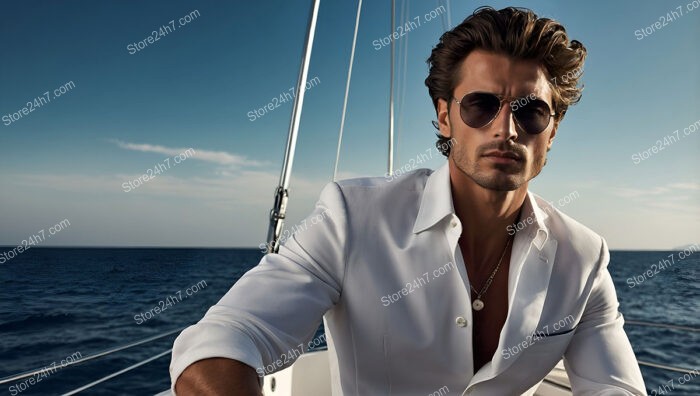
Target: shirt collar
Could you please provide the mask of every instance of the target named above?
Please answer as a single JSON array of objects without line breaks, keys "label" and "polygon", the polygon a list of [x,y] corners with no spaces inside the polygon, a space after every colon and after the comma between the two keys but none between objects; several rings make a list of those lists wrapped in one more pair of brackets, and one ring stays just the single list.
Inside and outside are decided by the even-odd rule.
[{"label": "shirt collar", "polygon": [[544,202],[544,211],[536,200],[541,199],[531,192],[528,191],[524,202],[520,218],[518,222],[510,227],[509,233],[518,232],[526,232],[540,251],[542,249],[549,236],[549,231],[546,226],[545,221],[549,216],[547,211],[551,210],[551,206]]},{"label": "shirt collar", "polygon": [[[413,229],[413,233],[419,233],[435,225],[447,216],[452,215],[456,217],[452,197],[448,161],[445,164],[433,172],[428,178],[423,192],[417,217]],[[545,211],[538,205],[536,195],[528,191],[524,203],[519,222],[511,226],[517,232],[525,230],[540,250],[548,238],[549,233],[544,221],[548,216],[549,205],[545,205]]]},{"label": "shirt collar", "polygon": [[428,177],[421,199],[420,207],[418,213],[413,229],[413,233],[419,233],[431,227],[448,215],[455,213],[452,200],[450,179],[448,162],[446,160],[445,164],[436,170]]}]

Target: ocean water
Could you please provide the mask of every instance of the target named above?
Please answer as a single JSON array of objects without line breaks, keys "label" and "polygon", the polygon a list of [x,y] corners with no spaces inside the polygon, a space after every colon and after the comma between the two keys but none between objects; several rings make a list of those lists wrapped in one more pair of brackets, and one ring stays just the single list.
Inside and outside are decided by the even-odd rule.
[{"label": "ocean water", "polygon": [[[93,361],[61,369],[60,363],[176,329],[195,322],[222,296],[241,275],[258,263],[262,255],[258,249],[186,249],[32,248],[0,266],[0,378],[30,369],[50,367],[38,383],[20,389],[16,383],[0,385],[0,395],[56,395],[84,385],[171,348],[174,335]],[[610,267],[617,289],[622,311],[627,319],[700,327],[700,288],[697,283],[700,260],[700,251],[680,259],[678,251],[612,251]],[[700,333],[627,325],[626,329],[639,360],[695,369],[700,367]],[[169,388],[168,355],[84,392],[90,395],[149,395]],[[681,373],[643,367],[642,371],[650,394],[700,395],[700,379],[696,375],[686,382]],[[675,261],[660,268],[659,260],[671,258]],[[644,275],[651,268],[653,276]]]}]

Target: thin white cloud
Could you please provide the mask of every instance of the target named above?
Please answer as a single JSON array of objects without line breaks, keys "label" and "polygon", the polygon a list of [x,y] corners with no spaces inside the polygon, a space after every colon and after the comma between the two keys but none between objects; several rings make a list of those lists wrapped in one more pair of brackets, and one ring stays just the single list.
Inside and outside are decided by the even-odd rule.
[{"label": "thin white cloud", "polygon": [[681,196],[688,193],[692,194],[695,192],[700,191],[700,183],[690,182],[683,182],[679,183],[671,183],[664,186],[658,186],[651,188],[636,188],[618,187],[611,189],[614,195],[625,198],[638,198],[642,199],[654,197],[655,200],[660,196],[666,196],[665,199],[673,199],[674,197]]},{"label": "thin white cloud", "polygon": [[670,188],[674,189],[691,190],[697,191],[700,190],[700,183],[687,182],[685,183],[678,183],[670,184],[669,187]]},{"label": "thin white cloud", "polygon": [[700,215],[700,211],[697,205],[693,201],[697,202],[697,195],[700,190],[700,184],[692,182],[678,182],[646,189],[638,188],[619,187],[610,189],[613,194],[626,200],[627,208],[650,209],[659,215],[664,215],[668,216],[672,213],[682,213],[689,218],[696,218]]},{"label": "thin white cloud", "polygon": [[[150,197],[167,196],[207,203],[224,201],[233,207],[244,205],[261,205],[266,208],[272,204],[279,176],[271,172],[249,171],[244,170],[222,177],[207,178],[203,177],[180,178],[173,175],[159,175],[125,193],[123,184],[143,176],[139,174],[123,174],[98,176],[75,174],[18,174],[8,178],[16,185],[49,190],[70,192],[80,195],[103,194],[107,193],[126,201],[139,197]],[[290,189],[293,199],[314,203],[326,181],[309,179],[298,175]]]},{"label": "thin white cloud", "polygon": [[174,148],[157,145],[137,143],[124,142],[117,140],[109,140],[122,148],[134,151],[158,153],[170,156],[175,156],[190,150],[194,150],[194,154],[191,155],[191,158],[226,166],[237,167],[256,167],[268,165],[268,163],[253,160],[243,156],[222,151],[213,151],[200,149],[186,148]]},{"label": "thin white cloud", "polygon": [[640,198],[649,196],[654,195],[658,195],[663,194],[669,192],[669,188],[659,186],[649,189],[625,188],[616,188],[612,191],[615,195],[626,198]]}]

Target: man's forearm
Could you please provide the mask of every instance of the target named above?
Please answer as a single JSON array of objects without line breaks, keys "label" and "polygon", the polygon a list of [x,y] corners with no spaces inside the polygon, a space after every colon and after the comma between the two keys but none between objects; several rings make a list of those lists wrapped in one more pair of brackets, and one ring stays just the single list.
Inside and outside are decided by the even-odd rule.
[{"label": "man's forearm", "polygon": [[235,360],[223,358],[211,358],[198,361],[187,367],[176,381],[175,390],[178,396],[201,395],[229,395],[252,396],[261,396],[262,392],[256,371],[250,366]]}]

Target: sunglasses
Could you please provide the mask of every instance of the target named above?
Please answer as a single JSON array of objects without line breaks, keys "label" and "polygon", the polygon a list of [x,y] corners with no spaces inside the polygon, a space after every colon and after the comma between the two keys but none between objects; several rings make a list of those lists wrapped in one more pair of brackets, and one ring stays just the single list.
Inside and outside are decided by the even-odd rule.
[{"label": "sunglasses", "polygon": [[496,119],[505,102],[510,102],[511,109],[516,123],[523,131],[529,134],[538,134],[544,131],[548,127],[550,119],[557,114],[552,112],[549,105],[544,101],[540,99],[534,98],[534,95],[520,98],[512,98],[485,92],[474,92],[466,94],[461,100],[453,98],[460,106],[460,115],[465,124],[473,128],[481,128],[488,125]]}]

